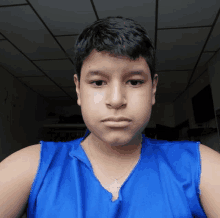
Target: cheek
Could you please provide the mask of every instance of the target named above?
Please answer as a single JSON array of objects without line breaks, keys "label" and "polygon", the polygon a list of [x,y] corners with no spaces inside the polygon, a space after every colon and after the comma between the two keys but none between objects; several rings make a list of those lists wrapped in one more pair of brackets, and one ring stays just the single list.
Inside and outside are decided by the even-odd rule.
[{"label": "cheek", "polygon": [[88,89],[84,88],[86,89],[82,89],[83,91],[81,97],[82,95],[82,102],[86,105],[91,105],[100,103],[103,99],[104,97],[104,93],[99,91],[100,92],[96,91],[92,91]]},{"label": "cheek", "polygon": [[104,94],[100,93],[94,93],[94,98],[93,96],[94,100],[95,105],[96,104],[100,103],[103,99],[104,98]]},{"label": "cheek", "polygon": [[151,98],[150,98],[145,95],[141,97],[140,96],[135,98],[134,99],[132,102],[132,109],[137,119],[141,121],[141,120],[145,119],[145,120],[147,119],[148,120],[151,114],[151,108],[152,110],[151,102]]},{"label": "cheek", "polygon": [[143,108],[145,107],[149,107],[148,106],[151,101],[150,95],[149,93],[145,91],[146,92],[141,92],[131,93],[130,98],[131,101],[133,105],[140,106]]}]

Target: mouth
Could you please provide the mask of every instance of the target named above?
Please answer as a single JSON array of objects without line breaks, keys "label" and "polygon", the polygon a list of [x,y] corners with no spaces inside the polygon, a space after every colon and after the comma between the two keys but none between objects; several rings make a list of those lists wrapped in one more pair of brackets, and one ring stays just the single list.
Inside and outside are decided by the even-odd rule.
[{"label": "mouth", "polygon": [[107,121],[111,122],[109,121],[114,122],[125,122],[123,121],[128,122],[132,121],[128,118],[126,117],[125,117],[109,117],[101,121],[104,122],[109,122]]},{"label": "mouth", "polygon": [[120,128],[126,127],[130,125],[130,121],[125,120],[123,121],[105,121],[103,122],[106,126],[111,127],[122,127]]}]

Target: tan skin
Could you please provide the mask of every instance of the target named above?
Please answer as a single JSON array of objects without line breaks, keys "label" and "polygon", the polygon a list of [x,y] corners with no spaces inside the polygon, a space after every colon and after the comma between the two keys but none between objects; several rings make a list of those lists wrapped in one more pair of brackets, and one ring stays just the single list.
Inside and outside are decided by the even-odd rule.
[{"label": "tan skin", "polygon": [[[96,159],[104,168],[109,166],[117,175],[117,170],[123,172],[123,168],[127,166],[129,162],[133,162],[139,156],[141,147],[141,134],[149,122],[152,107],[155,103],[155,96],[158,79],[157,73],[154,78],[153,85],[151,79],[150,70],[143,56],[134,61],[126,57],[119,56],[115,57],[106,52],[98,52],[94,49],[82,64],[80,83],[74,74],[74,81],[76,86],[76,90],[78,98],[77,103],[81,108],[84,121],[91,133],[82,143],[82,145],[87,155],[91,157],[88,147]],[[101,120],[109,116],[122,116],[132,119],[131,124],[126,128],[110,128],[104,125]],[[87,76],[91,70],[98,70],[104,73],[106,76],[99,75]],[[143,70],[143,75],[126,75],[131,70],[135,71],[139,70]],[[144,80],[143,84],[136,82],[138,80]],[[100,82],[91,83],[95,80]],[[136,80],[133,82],[130,80]],[[120,163],[120,168],[118,167]]]}]

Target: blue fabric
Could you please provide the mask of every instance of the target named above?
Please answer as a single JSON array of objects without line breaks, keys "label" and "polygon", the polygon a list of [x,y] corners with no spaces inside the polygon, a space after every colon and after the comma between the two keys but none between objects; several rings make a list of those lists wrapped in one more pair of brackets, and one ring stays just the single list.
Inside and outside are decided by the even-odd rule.
[{"label": "blue fabric", "polygon": [[142,147],[140,160],[123,185],[120,190],[118,199],[112,202],[112,197],[111,193],[104,189],[94,174],[89,160],[80,144],[85,139],[89,132],[88,130],[84,137],[68,142],[50,142],[40,141],[41,145],[41,153],[40,162],[36,176],[32,186],[28,201],[27,218],[88,218],[92,217],[99,218],[144,218],[148,217],[163,218],[174,218],[207,217],[204,212],[199,199],[200,190],[199,189],[201,169],[200,161],[199,142],[187,141],[170,141],[151,139],[142,134]]}]

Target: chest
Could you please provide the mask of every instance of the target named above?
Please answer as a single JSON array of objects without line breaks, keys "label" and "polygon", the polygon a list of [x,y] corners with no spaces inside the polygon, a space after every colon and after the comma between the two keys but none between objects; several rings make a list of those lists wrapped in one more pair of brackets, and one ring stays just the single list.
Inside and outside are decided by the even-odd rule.
[{"label": "chest", "polygon": [[[145,162],[143,158],[139,165],[131,167],[119,181],[119,183],[123,183],[120,192],[116,185],[108,186],[115,181],[111,178],[118,178],[124,173],[120,166],[117,167],[122,171],[111,172],[111,168],[101,169],[93,164],[94,172],[88,167],[80,161],[76,160],[74,165],[70,164],[65,164],[61,168],[59,163],[48,171],[48,168],[42,169],[38,175],[37,182],[34,187],[30,200],[30,214],[36,209],[36,217],[52,217],[56,218],[65,217],[76,217],[80,218],[93,216],[97,218],[106,217],[112,214],[112,217],[131,217],[135,218],[154,217],[192,217],[190,207],[190,205],[192,210],[198,210],[199,217],[204,217],[195,198],[196,194],[195,184],[188,174],[181,174],[181,183],[178,183],[177,177],[177,173],[164,164],[162,169],[157,169],[156,161]],[[188,191],[185,193],[180,184],[184,184]],[[116,201],[121,193],[122,201]],[[186,199],[186,194],[190,197],[192,199]],[[55,211],[54,208],[60,208]]]},{"label": "chest", "polygon": [[122,187],[124,183],[128,178],[131,173],[134,169],[138,162],[138,160],[134,162],[133,163],[129,168],[124,167],[121,168],[125,171],[121,170],[119,171],[115,169],[115,171],[109,168],[104,168],[106,169],[101,168],[99,165],[92,163],[93,171],[94,174],[97,179],[102,187],[106,190],[112,194],[112,201],[118,200],[120,188]]}]

